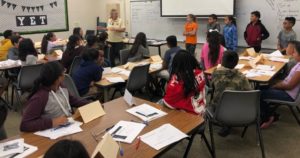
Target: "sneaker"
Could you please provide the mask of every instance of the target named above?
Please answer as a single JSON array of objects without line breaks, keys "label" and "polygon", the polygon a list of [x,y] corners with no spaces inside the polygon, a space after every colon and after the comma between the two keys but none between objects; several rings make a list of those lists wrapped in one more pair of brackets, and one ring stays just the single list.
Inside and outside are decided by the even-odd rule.
[{"label": "sneaker", "polygon": [[274,121],[275,117],[274,119],[274,116],[271,116],[267,122],[262,123],[260,127],[261,129],[265,129],[269,127]]},{"label": "sneaker", "polygon": [[222,128],[218,133],[219,136],[224,137],[228,136],[230,134],[231,128],[229,127],[222,127]]}]

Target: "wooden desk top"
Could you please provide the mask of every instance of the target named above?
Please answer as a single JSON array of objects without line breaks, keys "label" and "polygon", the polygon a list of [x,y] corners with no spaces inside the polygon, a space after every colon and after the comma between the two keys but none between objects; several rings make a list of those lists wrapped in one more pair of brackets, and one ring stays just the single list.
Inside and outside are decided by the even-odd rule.
[{"label": "wooden desk top", "polygon": [[[283,68],[286,64],[287,63],[271,61],[266,59],[262,64],[263,65],[271,65],[275,66],[275,70],[273,71],[277,72],[272,76],[260,76],[248,78],[251,81],[264,83],[268,82]],[[239,63],[237,64],[245,64],[245,67],[239,70],[240,72],[244,72],[244,71],[252,69],[248,64],[250,62],[247,60],[239,60]],[[211,75],[216,69],[218,67],[214,67],[205,71],[205,74]],[[288,56],[285,56],[285,58],[288,58]]]},{"label": "wooden desk top", "polygon": [[[19,137],[24,138],[25,142],[38,147],[38,151],[30,155],[29,158],[34,158],[38,157],[42,155],[56,142],[63,139],[67,139],[78,140],[82,142],[90,155],[91,155],[98,142],[93,138],[91,132],[101,131],[115,124],[121,120],[129,121],[133,120],[137,121],[141,121],[136,117],[124,111],[129,108],[129,107],[122,98],[120,98],[104,104],[104,109],[107,114],[99,118],[81,126],[83,130],[83,132],[63,137],[56,140],[50,140],[50,139],[35,135],[31,133],[23,133],[19,136],[11,138],[9,139],[15,139]],[[149,125],[144,128],[140,134],[141,135],[159,127],[164,124],[169,123],[179,129],[183,132],[187,134],[193,131],[193,130],[204,122],[203,118],[199,116],[176,110],[172,110],[144,100],[140,99],[136,99],[138,105],[145,103],[158,108],[162,108],[162,110],[168,113],[167,115],[158,119],[149,122]],[[161,153],[164,149],[158,151],[145,144],[142,141],[138,150],[134,149],[138,140],[136,138],[133,143],[129,144],[121,143],[124,150],[124,158],[142,157],[143,158],[153,157]]]}]

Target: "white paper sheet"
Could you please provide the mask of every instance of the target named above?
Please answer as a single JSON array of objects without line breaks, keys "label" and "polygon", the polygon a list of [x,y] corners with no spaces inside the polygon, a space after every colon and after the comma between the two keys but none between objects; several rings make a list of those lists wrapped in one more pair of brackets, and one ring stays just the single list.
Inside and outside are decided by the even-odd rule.
[{"label": "white paper sheet", "polygon": [[279,62],[288,63],[289,61],[289,59],[280,58],[276,57],[272,57],[268,59],[271,61]]},{"label": "white paper sheet", "polygon": [[17,66],[21,66],[21,61],[19,60],[15,60],[7,59],[9,60],[1,61],[0,63],[0,67],[10,67]]},{"label": "white paper sheet", "polygon": [[236,69],[240,69],[244,68],[245,64],[239,64],[234,68]]},{"label": "white paper sheet", "polygon": [[127,70],[123,70],[120,72],[117,73],[123,75],[124,75],[128,77],[129,77],[129,76],[131,72],[132,71]]},{"label": "white paper sheet", "polygon": [[117,73],[125,70],[126,69],[118,68],[120,67],[115,67],[110,70],[114,73]]},{"label": "white paper sheet", "polygon": [[282,53],[278,50],[275,51],[268,55],[268,56],[273,57],[283,57]]},{"label": "white paper sheet", "polygon": [[10,141],[4,143],[0,143],[0,156],[1,158],[10,155],[23,152],[24,146],[24,139],[20,138],[22,139],[18,139]]},{"label": "white paper sheet", "polygon": [[[119,121],[112,129],[107,132],[110,134],[111,134],[114,140],[126,143],[132,143],[133,141],[137,136],[143,129],[145,126],[145,124],[133,122],[125,121]],[[118,136],[125,137],[123,138],[118,138]]]},{"label": "white paper sheet", "polygon": [[5,158],[23,158],[35,152],[35,150],[36,152],[38,148],[35,146],[34,146],[24,143],[23,150],[22,152],[14,154],[4,157]]},{"label": "white paper sheet", "polygon": [[239,60],[251,60],[256,59],[250,56],[241,56],[240,55]]},{"label": "white paper sheet", "polygon": [[135,105],[136,103],[134,98],[130,92],[126,89],[123,97],[126,102],[129,106]]},{"label": "white paper sheet", "polygon": [[271,71],[275,70],[275,66],[271,65],[260,65],[260,64],[256,66],[256,69],[260,70]]},{"label": "white paper sheet", "polygon": [[112,68],[110,67],[105,67],[107,68],[102,68],[104,69],[103,74],[103,75],[106,74],[111,74],[112,72]]},{"label": "white paper sheet", "polygon": [[112,83],[126,82],[125,81],[123,78],[119,77],[106,77],[105,79]]},{"label": "white paper sheet", "polygon": [[155,149],[158,150],[182,139],[188,137],[187,135],[176,128],[170,124],[165,124],[161,126],[160,127],[145,134],[140,137],[142,141],[150,146]]},{"label": "white paper sheet", "polygon": [[131,114],[135,116],[136,116],[144,121],[151,121],[153,120],[164,116],[168,114],[158,109],[147,104],[143,104],[138,106],[137,106],[127,110],[126,111]]},{"label": "white paper sheet", "polygon": [[150,65],[150,69],[155,70],[162,69],[162,64],[160,63],[155,63]]}]

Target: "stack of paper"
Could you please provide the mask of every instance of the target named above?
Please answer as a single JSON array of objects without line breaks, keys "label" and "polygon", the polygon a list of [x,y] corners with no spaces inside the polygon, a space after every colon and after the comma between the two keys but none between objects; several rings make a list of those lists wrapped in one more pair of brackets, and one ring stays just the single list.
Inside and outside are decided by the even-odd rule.
[{"label": "stack of paper", "polygon": [[65,125],[64,125],[54,128],[49,129],[42,131],[35,132],[34,134],[41,136],[50,138],[51,139],[56,139],[60,137],[77,133],[81,132],[82,130],[80,126],[82,125],[82,122],[75,121],[71,119],[69,119],[69,122]]},{"label": "stack of paper", "polygon": [[23,158],[31,154],[37,150],[37,147],[24,143],[24,139],[17,139],[8,142],[2,143],[0,143],[0,157],[3,158]]},{"label": "stack of paper", "polygon": [[261,76],[273,76],[275,73],[275,71],[261,70],[256,69],[253,69],[245,71],[242,73],[246,75],[246,77],[251,78]]},{"label": "stack of paper", "polygon": [[112,83],[116,83],[125,82],[125,80],[123,78],[119,77],[106,77],[105,79]]},{"label": "stack of paper", "polygon": [[269,65],[258,65],[257,64],[256,69],[260,70],[271,71],[275,70],[275,66]]},{"label": "stack of paper", "polygon": [[289,59],[287,59],[276,57],[272,57],[268,59],[271,61],[279,62],[288,63],[289,61]]},{"label": "stack of paper", "polygon": [[0,63],[0,67],[10,67],[17,66],[21,66],[21,61],[19,60],[15,60],[7,59],[9,60],[1,61]]},{"label": "stack of paper", "polygon": [[282,53],[278,50],[276,51],[275,51],[268,55],[268,56],[273,57],[283,57]]},{"label": "stack of paper", "polygon": [[168,114],[164,112],[147,104],[142,104],[142,105],[126,110],[127,112],[135,116],[136,116],[144,121],[151,121],[153,120],[161,117],[166,115]]},{"label": "stack of paper", "polygon": [[114,140],[126,143],[132,143],[133,141],[137,136],[143,129],[145,126],[146,125],[142,123],[138,123],[126,121],[121,121],[114,125],[114,126],[110,131],[109,129],[108,133],[111,134]]},{"label": "stack of paper", "polygon": [[165,124],[152,131],[145,134],[140,137],[142,141],[150,146],[155,149],[158,150],[182,139],[188,137],[187,135],[176,128],[170,124]]}]

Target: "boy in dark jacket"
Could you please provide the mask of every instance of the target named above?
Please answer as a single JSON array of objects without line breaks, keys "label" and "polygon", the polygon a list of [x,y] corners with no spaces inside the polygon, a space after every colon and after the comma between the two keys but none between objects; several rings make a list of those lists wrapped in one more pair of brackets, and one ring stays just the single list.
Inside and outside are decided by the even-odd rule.
[{"label": "boy in dark jacket", "polygon": [[253,47],[254,48],[256,52],[259,52],[261,50],[261,46],[262,40],[264,40],[268,38],[269,37],[269,33],[267,29],[265,27],[261,22],[260,18],[261,16],[259,11],[255,11],[251,13],[251,18],[249,19],[252,21],[248,24],[244,33],[244,37],[249,47]]}]

